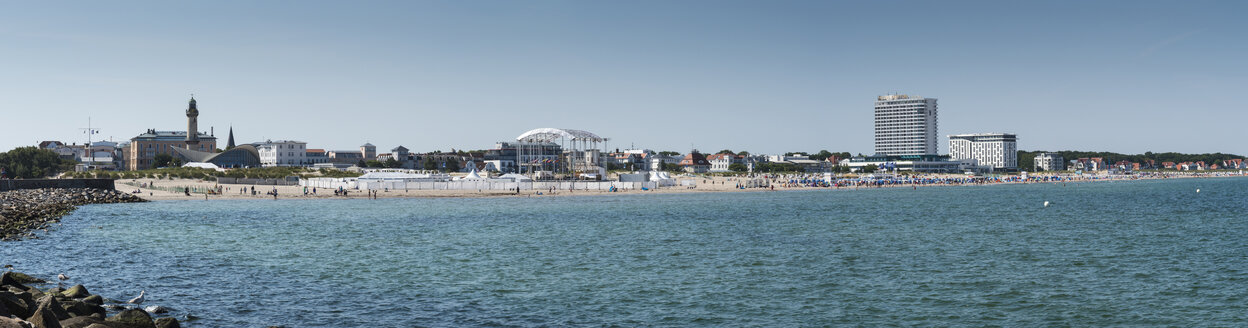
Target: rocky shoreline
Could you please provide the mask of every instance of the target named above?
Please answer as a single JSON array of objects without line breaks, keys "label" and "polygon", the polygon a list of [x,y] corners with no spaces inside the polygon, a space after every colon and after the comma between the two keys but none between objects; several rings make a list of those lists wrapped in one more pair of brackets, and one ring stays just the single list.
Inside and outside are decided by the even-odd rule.
[{"label": "rocky shoreline", "polygon": [[146,202],[146,200],[134,195],[114,190],[79,188],[47,188],[45,189],[34,189],[16,190],[0,192],[0,240],[12,240],[26,238],[37,238],[33,231],[47,228],[49,224],[57,222],[61,217],[73,211],[77,206],[89,204]]},{"label": "rocky shoreline", "polygon": [[[56,287],[46,290],[28,286],[25,284],[47,284],[47,281],[16,272],[4,272],[0,277],[0,328],[178,328],[181,324],[173,317],[153,318],[151,314],[167,313],[169,309],[157,306],[150,306],[146,309],[140,308],[138,304],[125,303],[108,299],[96,294],[91,294],[83,285],[76,285],[66,289]],[[109,311],[117,313],[109,316]]]}]

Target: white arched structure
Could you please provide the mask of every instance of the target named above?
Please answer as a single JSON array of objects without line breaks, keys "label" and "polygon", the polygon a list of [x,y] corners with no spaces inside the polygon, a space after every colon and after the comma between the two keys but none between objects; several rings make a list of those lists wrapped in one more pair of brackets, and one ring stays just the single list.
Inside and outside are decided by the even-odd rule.
[{"label": "white arched structure", "polygon": [[608,140],[588,131],[569,129],[547,128],[540,128],[525,132],[516,138],[517,142],[516,149],[517,158],[516,162],[521,174],[527,174],[532,177],[538,172],[545,171],[555,174],[560,173],[570,173],[573,178],[578,172],[587,173],[591,171],[596,175],[601,170],[599,144]]}]

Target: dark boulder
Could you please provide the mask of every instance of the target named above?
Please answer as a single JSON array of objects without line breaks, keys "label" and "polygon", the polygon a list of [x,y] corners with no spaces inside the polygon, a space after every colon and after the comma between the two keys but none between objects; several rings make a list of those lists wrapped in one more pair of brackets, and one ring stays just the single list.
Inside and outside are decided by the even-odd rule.
[{"label": "dark boulder", "polygon": [[5,272],[2,274],[0,274],[0,285],[16,287],[23,290],[28,288],[20,282],[18,278],[15,276],[19,273],[12,272]]},{"label": "dark boulder", "polygon": [[167,317],[163,317],[165,318],[160,318],[155,321],[156,328],[181,328],[179,322],[175,318]]},{"label": "dark boulder", "polygon": [[0,316],[0,328],[34,328],[30,324],[24,321],[18,319],[5,317]]},{"label": "dark boulder", "polygon": [[106,325],[107,324],[95,323],[97,324],[92,324],[84,328],[114,328]]},{"label": "dark boulder", "polygon": [[40,299],[39,298],[38,306],[38,310],[46,309],[55,315],[57,321],[70,318],[70,315],[65,311],[64,307],[54,295],[47,295]]},{"label": "dark boulder", "polygon": [[34,303],[30,296],[30,294],[25,292],[18,293],[8,292],[0,292],[0,305],[6,308],[10,314],[22,318],[30,317],[28,316],[35,311]]},{"label": "dark boulder", "polygon": [[97,305],[101,305],[105,302],[104,301],[103,297],[99,295],[91,295],[82,299],[82,301],[89,304]]},{"label": "dark boulder", "polygon": [[85,286],[79,284],[72,287],[60,293],[66,297],[75,298],[81,298],[86,297],[90,295]]},{"label": "dark boulder", "polygon": [[61,303],[66,312],[73,316],[89,316],[96,313],[105,314],[106,310],[102,307],[98,305],[88,303],[84,301],[72,300],[67,300]]},{"label": "dark boulder", "polygon": [[41,301],[40,305],[32,315],[25,320],[30,322],[37,328],[61,328],[58,317],[53,311],[49,302],[45,301],[50,299],[55,300],[51,297],[45,297],[43,302]]},{"label": "dark boulder", "polygon": [[84,328],[89,326],[93,324],[103,324],[104,320],[93,317],[87,316],[79,316],[60,321],[60,325],[64,328]]},{"label": "dark boulder", "polygon": [[26,290],[26,291],[30,296],[32,300],[38,300],[43,298],[46,294],[42,291],[37,288],[31,287]]},{"label": "dark boulder", "polygon": [[117,328],[153,328],[156,326],[148,313],[139,309],[128,309],[106,319],[107,325]]},{"label": "dark boulder", "polygon": [[[17,272],[7,272],[3,274],[8,276],[9,280],[20,284],[33,283],[45,283],[48,282],[28,275],[23,273]],[[0,284],[8,285],[10,282],[6,281]],[[5,280],[4,278],[0,278],[0,280]]]}]

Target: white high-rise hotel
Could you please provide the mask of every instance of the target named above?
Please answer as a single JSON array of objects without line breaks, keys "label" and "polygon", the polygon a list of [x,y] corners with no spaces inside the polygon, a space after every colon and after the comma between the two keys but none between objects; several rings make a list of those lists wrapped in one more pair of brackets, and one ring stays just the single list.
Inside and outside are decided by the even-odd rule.
[{"label": "white high-rise hotel", "polygon": [[950,158],[954,160],[973,159],[978,160],[978,165],[985,166],[990,166],[996,169],[1004,169],[1011,170],[1017,168],[1017,138],[1016,134],[998,133],[982,133],[978,134],[949,135]]},{"label": "white high-rise hotel", "polygon": [[882,155],[920,155],[937,154],[937,99],[903,95],[887,95],[878,97],[875,103],[875,153]]}]

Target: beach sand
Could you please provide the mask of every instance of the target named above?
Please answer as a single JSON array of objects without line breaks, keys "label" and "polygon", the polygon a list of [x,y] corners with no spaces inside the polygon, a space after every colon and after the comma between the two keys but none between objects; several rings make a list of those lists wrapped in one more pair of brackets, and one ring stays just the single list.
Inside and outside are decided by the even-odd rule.
[{"label": "beach sand", "polygon": [[[277,199],[321,199],[344,198],[371,198],[366,190],[349,190],[348,196],[334,195],[333,190],[317,188],[315,196],[312,192],[312,188],[308,188],[308,194],[304,194],[304,186],[245,185],[237,184],[219,184],[214,181],[205,181],[193,179],[116,179],[116,190],[127,192],[140,191],[135,194],[147,200],[234,199],[275,199],[272,195],[265,194],[277,189]],[[742,178],[715,177],[713,178],[681,178],[677,180],[695,180],[698,186],[692,188],[681,186],[663,187],[653,190],[622,190],[615,192],[592,190],[521,190],[518,195],[515,191],[495,190],[377,190],[377,198],[433,198],[456,197],[529,197],[636,194],[665,193],[726,192],[765,191],[761,188],[737,189],[735,184]],[[222,190],[221,194],[206,194],[195,190],[208,190],[219,186]],[[184,188],[192,188],[191,196],[186,196]],[[140,187],[147,183],[154,183],[155,188]],[[777,185],[777,189],[818,189],[820,188],[782,188]],[[250,189],[255,187],[256,195],[252,195]]]},{"label": "beach sand", "polygon": [[[697,177],[677,176],[677,186],[663,187],[653,190],[622,190],[615,192],[595,190],[522,190],[518,193],[514,191],[490,190],[376,190],[376,198],[434,198],[457,197],[537,197],[603,195],[715,192],[751,192],[801,190],[861,190],[879,188],[894,188],[968,186],[986,186],[1002,184],[1037,183],[1067,183],[1130,180],[1082,180],[1055,182],[997,182],[982,184],[948,184],[904,185],[828,187],[788,186],[783,183],[787,178],[772,178],[774,188],[736,188],[738,182],[748,178],[719,176]],[[238,184],[220,184],[216,182],[191,179],[116,179],[116,190],[127,192],[139,191],[136,195],[148,200],[188,200],[197,199],[218,200],[241,199],[276,199],[267,193],[277,189],[277,199],[298,199],[371,198],[367,190],[350,190],[347,196],[334,195],[333,190],[317,189],[314,196],[310,187],[305,195],[303,186],[242,185]],[[930,178],[963,178],[966,176],[953,174],[926,175]],[[201,191],[219,187],[223,190],[221,194],[207,194]],[[1168,176],[1165,178],[1197,178],[1214,176]],[[688,179],[697,186],[689,187],[679,185]],[[156,188],[140,187],[146,183],[154,183]],[[193,189],[189,197],[184,193],[185,188]],[[1136,179],[1157,179],[1162,177],[1137,177]],[[253,186],[256,192],[254,196],[250,191]]]}]

